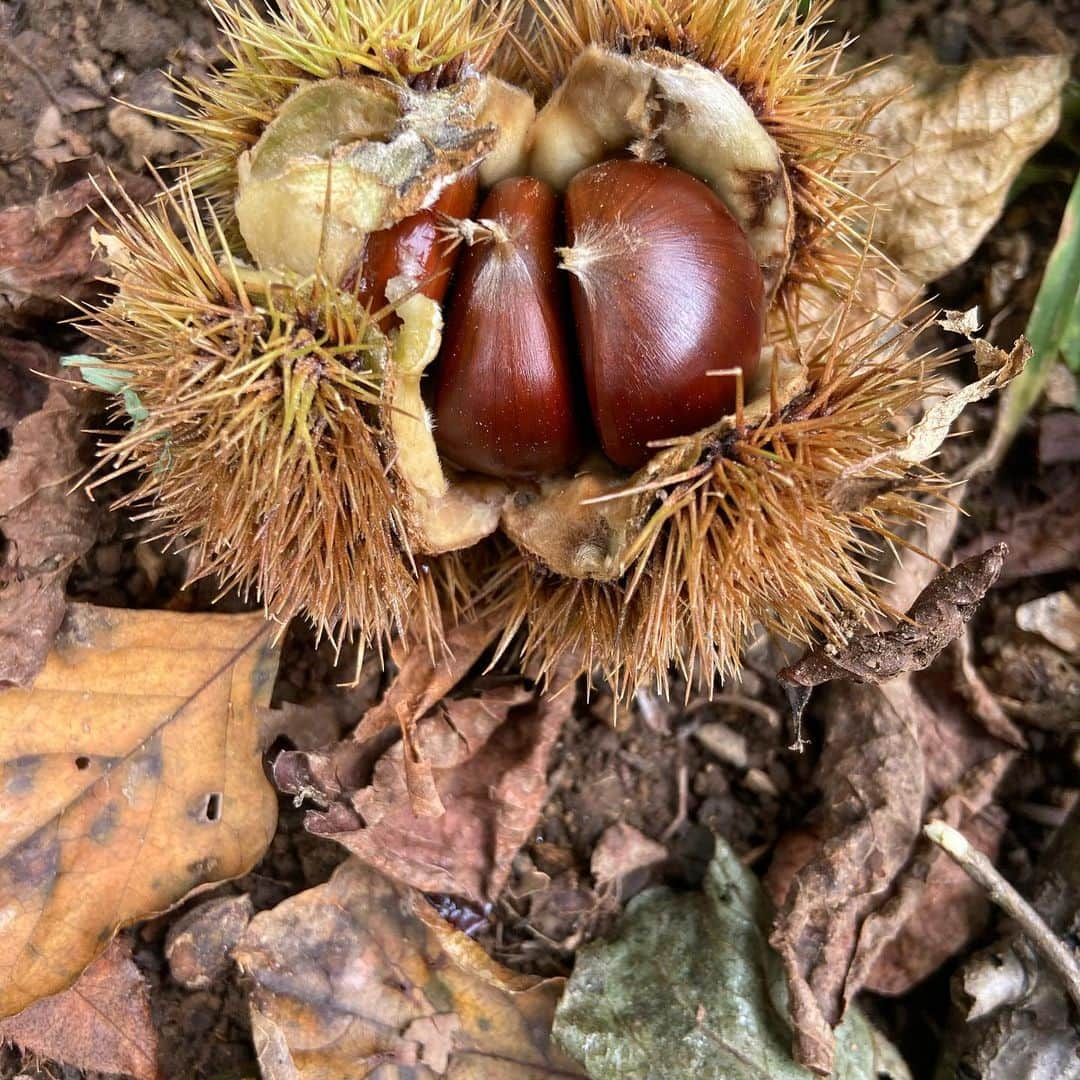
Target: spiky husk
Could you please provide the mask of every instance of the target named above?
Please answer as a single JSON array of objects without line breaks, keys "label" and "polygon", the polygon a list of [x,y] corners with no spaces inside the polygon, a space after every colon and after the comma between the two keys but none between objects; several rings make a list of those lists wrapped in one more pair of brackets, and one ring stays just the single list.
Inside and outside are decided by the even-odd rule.
[{"label": "spiky husk", "polygon": [[[710,438],[695,465],[655,484],[658,506],[617,583],[560,579],[502,539],[418,565],[412,557],[391,457],[371,416],[378,386],[351,365],[369,349],[370,323],[326,283],[280,303],[276,293],[256,303],[229,258],[217,269],[229,223],[206,232],[184,188],[177,203],[190,251],[157,211],[137,211],[121,232],[121,296],[90,325],[150,415],[105,454],[113,467],[146,470],[130,500],[151,499],[150,514],[171,538],[195,531],[195,573],[218,573],[225,584],[257,589],[278,618],[304,611],[320,629],[351,628],[370,641],[407,628],[438,649],[442,620],[498,612],[507,624],[504,648],[521,633],[526,659],[547,674],[569,652],[608,678],[621,699],[649,679],[664,691],[672,664],[710,684],[735,669],[745,638],[759,624],[792,640],[839,639],[878,608],[865,557],[925,510],[917,495],[935,480],[916,476],[890,452],[902,441],[893,417],[932,389],[934,362],[906,357],[913,334],[875,317],[857,326],[839,310],[890,288],[889,268],[866,247],[866,207],[844,187],[846,160],[867,147],[860,132],[870,113],[840,102],[852,75],[837,71],[841,45],[825,45],[816,31],[827,2],[801,20],[789,0],[555,0],[532,8],[511,60],[500,42],[518,4],[484,5],[471,0],[288,0],[270,21],[245,0],[234,9],[214,0],[234,69],[188,95],[194,114],[183,124],[203,148],[190,164],[190,182],[230,214],[236,164],[295,87],[306,80],[352,72],[435,83],[471,64],[508,78],[525,71],[542,96],[559,80],[579,50],[591,42],[623,49],[661,45],[719,71],[741,91],[782,152],[796,202],[795,252],[771,322],[774,344],[806,368],[810,389],[790,403],[774,390],[766,418]],[[317,356],[314,405],[320,424],[297,429],[282,368],[309,371]],[[838,495],[850,474],[881,481],[857,504]],[[350,409],[339,408],[330,387],[347,387]]]},{"label": "spiky husk", "polygon": [[294,285],[279,281],[270,288],[232,261],[212,213],[204,221],[189,188],[183,184],[162,200],[118,214],[112,257],[118,294],[109,304],[90,312],[83,328],[106,348],[101,368],[122,388],[132,426],[119,440],[102,444],[98,482],[131,471],[138,484],[114,506],[137,505],[160,536],[187,547],[192,578],[216,574],[223,588],[255,593],[283,625],[296,614],[305,614],[319,632],[335,636],[354,629],[364,641],[379,641],[410,626],[434,642],[441,637],[441,609],[456,614],[470,591],[458,559],[418,566],[413,559],[387,458],[389,452],[375,420],[380,399],[379,367],[386,362],[386,342],[371,315],[342,292],[316,279]]},{"label": "spiky husk", "polygon": [[[793,642],[844,641],[854,627],[867,624],[881,609],[866,566],[885,544],[906,545],[895,530],[902,521],[922,521],[928,506],[919,496],[940,490],[943,482],[928,470],[914,470],[895,454],[905,439],[896,417],[934,391],[943,357],[907,355],[922,325],[883,335],[880,323],[846,328],[837,316],[831,334],[810,359],[811,388],[757,424],[728,432],[708,446],[697,467],[656,487],[663,511],[640,538],[628,572],[616,583],[558,579],[512,551],[501,551],[501,564],[489,577],[485,606],[501,611],[508,625],[503,647],[524,630],[523,657],[547,675],[564,654],[578,655],[582,672],[600,671],[621,701],[649,680],[666,695],[670,670],[680,668],[688,684],[711,685],[736,671],[741,650],[757,625]],[[857,477],[860,493],[852,499],[849,483]]]},{"label": "spiky husk", "polygon": [[561,80],[577,55],[590,43],[631,51],[656,46],[678,53],[720,73],[739,90],[780,149],[791,182],[796,218],[794,249],[783,289],[777,299],[792,325],[800,322],[800,289],[808,283],[841,297],[853,288],[862,265],[871,207],[847,188],[847,164],[856,152],[871,152],[864,131],[884,102],[857,102],[844,93],[867,69],[840,71],[839,61],[847,42],[826,42],[820,26],[833,0],[819,0],[808,7],[785,0],[550,0],[529,6],[516,39],[517,62],[503,62],[504,74],[515,68],[518,78],[527,77],[542,98]]},{"label": "spiky husk", "polygon": [[483,71],[498,50],[517,15],[519,2],[489,4],[475,0],[280,0],[278,13],[264,14],[253,0],[208,0],[224,36],[223,51],[228,68],[210,80],[176,84],[190,114],[165,118],[197,142],[199,151],[182,163],[194,190],[213,199],[222,221],[228,221],[237,184],[237,158],[253,147],[286,98],[301,84],[317,79],[351,75],[376,75],[401,82],[434,81],[467,67]]}]

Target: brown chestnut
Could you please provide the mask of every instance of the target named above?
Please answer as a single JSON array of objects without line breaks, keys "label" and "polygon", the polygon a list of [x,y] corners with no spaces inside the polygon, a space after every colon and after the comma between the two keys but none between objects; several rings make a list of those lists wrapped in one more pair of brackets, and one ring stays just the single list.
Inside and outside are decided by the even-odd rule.
[{"label": "brown chestnut", "polygon": [[692,433],[714,422],[734,407],[736,377],[708,375],[709,370],[741,368],[745,379],[751,378],[760,360],[765,305],[762,272],[745,235],[717,195],[705,183],[674,167],[633,160],[610,160],[578,172],[567,188],[565,209],[570,245],[563,253],[563,267],[572,273],[571,296],[589,405],[605,453],[627,470],[640,467],[650,456],[649,442]]},{"label": "brown chestnut", "polygon": [[558,211],[556,195],[546,183],[532,178],[511,178],[496,184],[481,206],[471,245],[461,257],[435,380],[434,407],[435,437],[442,454],[459,467],[494,476],[511,478],[564,471],[580,454],[579,415],[556,262]]},{"label": "brown chestnut", "polygon": [[[391,278],[402,276],[419,285],[419,292],[440,303],[446,295],[458,253],[441,229],[444,216],[461,219],[471,214],[476,201],[478,183],[475,170],[456,179],[445,187],[431,207],[409,216],[390,228],[370,234],[367,240],[355,287],[360,301],[375,312],[387,305],[386,287]],[[393,326],[393,317],[388,313],[379,323],[385,332]]]}]

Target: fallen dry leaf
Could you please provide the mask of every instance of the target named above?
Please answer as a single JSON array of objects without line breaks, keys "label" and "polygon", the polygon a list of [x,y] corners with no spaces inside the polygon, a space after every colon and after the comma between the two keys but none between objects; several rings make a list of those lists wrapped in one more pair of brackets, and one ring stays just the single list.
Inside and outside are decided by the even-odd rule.
[{"label": "fallen dry leaf", "polygon": [[[537,820],[547,793],[546,771],[550,753],[574,702],[570,692],[549,698],[515,683],[468,698],[444,700],[415,722],[412,750],[427,768],[434,797],[443,813],[418,815],[410,796],[409,749],[404,739],[390,748],[376,764],[371,783],[356,790],[336,791],[312,786],[318,769],[307,767],[308,755],[283,753],[275,762],[274,775],[280,787],[322,800],[328,810],[308,813],[305,823],[310,832],[334,839],[384,873],[424,891],[452,894],[481,904],[495,900],[506,880],[511,862]],[[304,786],[296,789],[297,776],[307,776]]]},{"label": "fallen dry leaf", "polygon": [[[914,676],[903,676],[876,688],[841,682],[832,687],[822,714],[828,718],[826,747],[819,765],[818,785],[823,790],[823,819],[782,840],[768,876],[768,888],[780,907],[772,940],[784,958],[791,995],[798,1057],[817,1071],[827,1070],[832,1050],[832,1029],[860,989],[870,985],[884,992],[903,993],[963,947],[986,919],[987,905],[979,890],[947,870],[948,859],[918,833],[929,809],[991,849],[1000,825],[990,800],[1016,753],[980,730],[934,672],[935,681],[921,692]],[[948,918],[936,917],[947,904]]]},{"label": "fallen dry leaf", "polygon": [[227,970],[231,951],[245,930],[255,911],[250,896],[243,894],[217,898],[198,905],[175,922],[170,928],[165,941],[164,952],[172,978],[188,990],[204,990]]},{"label": "fallen dry leaf", "polygon": [[[593,1080],[637,1080],[655,1077],[678,1080],[809,1080],[811,1074],[792,1059],[788,1048],[791,1032],[778,958],[766,946],[769,912],[758,882],[719,836],[701,893],[677,894],[666,888],[649,890],[631,901],[613,936],[581,948],[555,1017],[555,1039],[583,1062]],[[910,1072],[856,1008],[851,1010],[839,1032],[834,1080],[909,1080]]]},{"label": "fallen dry leaf", "polygon": [[263,772],[254,706],[269,701],[277,660],[272,628],[260,614],[227,616],[110,609],[71,604],[55,646],[31,689],[0,692],[0,1015],[8,1015],[68,986],[123,925],[169,908],[196,887],[245,873],[266,849],[276,825],[276,797]]},{"label": "fallen dry leaf", "polygon": [[[71,316],[69,300],[80,301],[92,299],[101,287],[96,279],[106,270],[104,264],[96,259],[90,234],[98,215],[107,210],[101,191],[115,200],[121,188],[113,178],[103,176],[97,179],[101,192],[91,179],[83,179],[66,188],[40,197],[35,203],[10,207],[0,213],[0,324],[20,328],[39,318]],[[147,200],[156,188],[147,177],[125,176],[124,186],[136,201]]]},{"label": "fallen dry leaf", "polygon": [[1002,514],[999,527],[984,533],[957,550],[956,559],[963,559],[990,546],[1005,543],[1010,553],[999,581],[1003,584],[1028,577],[1073,570],[1080,562],[1080,471],[1073,476],[1064,478],[1068,481],[1045,502]]},{"label": "fallen dry leaf", "polygon": [[665,861],[669,854],[667,848],[623,821],[606,828],[597,842],[591,857],[590,871],[599,888],[620,883],[622,879],[638,871],[652,868]]},{"label": "fallen dry leaf", "polygon": [[884,900],[918,838],[925,794],[925,777],[914,708],[894,708],[885,702],[879,690],[844,682],[832,687],[827,711],[830,721],[819,769],[824,811],[821,851],[797,872],[777,917],[771,941],[783,960],[787,975],[797,1061],[825,1076],[832,1070],[835,1048],[833,1029],[843,1017],[847,1005],[846,980],[863,918]]},{"label": "fallen dry leaf", "polygon": [[[890,911],[881,913],[882,948],[874,954],[861,988],[884,995],[899,996],[907,993],[983,932],[988,924],[990,913],[985,893],[950,859],[938,851],[924,850],[908,870],[901,888],[903,896]],[[1007,815],[1000,807],[992,806],[977,814],[965,814],[956,825],[974,847],[996,860],[999,845],[1005,830]],[[860,943],[869,957],[871,950],[867,948],[868,928],[865,923]],[[916,887],[905,890],[908,881]]]},{"label": "fallen dry leaf", "polygon": [[[968,559],[935,577],[920,593],[906,614],[906,619],[894,629],[878,632],[859,632],[843,647],[824,647],[812,649],[798,661],[779,672],[778,679],[795,688],[809,688],[834,679],[846,679],[864,683],[882,683],[903,673],[927,667],[941,651],[961,634],[988,590],[997,579],[1004,565],[1007,551],[1004,545],[998,545],[983,553]],[[796,701],[805,702],[805,696],[799,693]]]},{"label": "fallen dry leaf", "polygon": [[271,911],[256,915],[233,955],[253,983],[250,1000],[256,1050],[264,1080],[340,1080],[345,1077],[481,1080],[534,1080],[585,1075],[550,1043],[551,1022],[563,980],[542,980],[511,972],[492,961],[479,945],[438,917],[420,894],[394,885],[353,857],[337,869],[329,882],[288,899]]},{"label": "fallen dry leaf", "polygon": [[48,381],[36,372],[56,373],[57,357],[38,345],[0,337],[0,426],[10,441],[8,454],[0,460],[0,685],[28,685],[43,664],[65,611],[64,589],[71,566],[95,542],[99,512],[81,490],[72,490],[87,465],[82,456],[85,440],[80,432],[86,421],[82,398],[63,384]]},{"label": "fallen dry leaf", "polygon": [[[924,281],[932,281],[965,262],[1001,213],[1009,187],[1026,160],[1053,135],[1059,121],[1062,91],[1069,74],[1069,61],[1064,55],[975,61],[967,67],[945,67],[925,58],[897,57],[879,65],[853,85],[850,92],[861,97],[888,101],[873,120],[870,130],[878,150],[855,165],[855,181],[860,193],[885,209],[875,219],[874,239],[900,267]],[[883,172],[882,157],[896,162],[893,167]]]},{"label": "fallen dry leaf", "polygon": [[133,962],[128,948],[115,939],[66,991],[36,1002],[16,1015],[0,1022],[0,1041],[9,1041],[25,1050],[76,1069],[129,1076],[139,1080],[154,1080],[157,1076],[157,1032],[152,1021],[148,989],[145,980]]}]

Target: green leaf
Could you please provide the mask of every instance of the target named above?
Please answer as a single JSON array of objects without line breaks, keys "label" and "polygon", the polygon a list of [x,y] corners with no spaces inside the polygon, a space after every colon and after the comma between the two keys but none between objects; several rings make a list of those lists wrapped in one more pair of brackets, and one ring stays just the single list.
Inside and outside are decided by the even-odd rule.
[{"label": "green leaf", "polygon": [[[558,1042],[585,1066],[593,1080],[632,1080],[662,1076],[667,1080],[813,1080],[813,1074],[790,1058],[791,1031],[782,966],[767,942],[770,916],[759,884],[720,837],[701,893],[678,895],[667,889],[650,890],[631,902],[612,939],[582,948],[556,1015],[554,1034]],[[854,1008],[837,1031],[835,1077],[844,1080],[911,1079],[898,1055]]]},{"label": "green leaf", "polygon": [[1048,261],[1045,273],[1028,324],[1026,334],[1032,346],[1034,354],[1030,370],[1039,371],[1062,356],[1073,371],[1080,370],[1080,175],[1074,184],[1062,221],[1057,241]]},{"label": "green leaf", "polygon": [[82,354],[74,354],[60,358],[60,362],[63,367],[77,367],[85,383],[106,393],[121,396],[126,411],[135,426],[147,419],[149,414],[136,392],[127,385],[132,377],[131,372],[115,367],[98,357]]}]

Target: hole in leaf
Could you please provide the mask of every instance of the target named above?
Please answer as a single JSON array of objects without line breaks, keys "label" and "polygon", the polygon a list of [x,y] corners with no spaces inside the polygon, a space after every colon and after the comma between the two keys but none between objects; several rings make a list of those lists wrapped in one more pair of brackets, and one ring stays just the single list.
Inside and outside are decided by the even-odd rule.
[{"label": "hole in leaf", "polygon": [[82,755],[75,758],[75,766],[80,771],[88,769],[91,763],[91,759],[87,756]]},{"label": "hole in leaf", "polygon": [[206,820],[210,822],[215,822],[221,819],[222,805],[222,796],[220,792],[215,792],[208,795],[204,812]]},{"label": "hole in leaf", "polygon": [[0,462],[8,457],[12,446],[12,436],[10,428],[0,428]]}]

